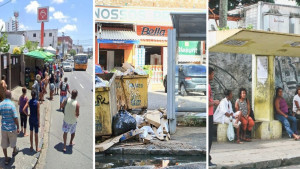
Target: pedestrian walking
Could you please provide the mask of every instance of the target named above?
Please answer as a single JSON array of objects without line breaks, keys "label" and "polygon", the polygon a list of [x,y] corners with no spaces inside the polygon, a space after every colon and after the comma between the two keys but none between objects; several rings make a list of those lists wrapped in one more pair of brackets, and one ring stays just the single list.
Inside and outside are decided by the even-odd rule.
[{"label": "pedestrian walking", "polygon": [[26,95],[27,91],[27,90],[24,86],[22,89],[22,94],[19,98],[19,102],[18,103],[19,107],[19,111],[21,120],[21,132],[23,133],[24,137],[28,136],[28,134],[26,134],[27,123],[28,109],[29,108],[27,108],[23,110],[23,109],[28,101],[29,100]]},{"label": "pedestrian walking", "polygon": [[63,66],[61,66],[60,69],[60,77],[62,80],[64,73]]},{"label": "pedestrian walking", "polygon": [[35,99],[36,94],[35,91],[32,91],[31,93],[32,99],[26,103],[24,109],[29,107],[30,109],[29,125],[30,127],[30,150],[33,151],[33,129],[35,132],[35,138],[36,152],[38,152],[41,150],[38,147],[38,132],[40,125],[40,106],[39,102]]},{"label": "pedestrian walking", "polygon": [[44,91],[46,91],[45,87],[46,79],[45,78],[41,80],[40,85],[40,100],[39,98],[41,105],[43,102],[44,100],[45,102],[44,97],[44,96],[46,92]]},{"label": "pedestrian walking", "polygon": [[[210,83],[208,87],[209,91],[209,166],[217,166],[211,162],[211,158],[212,159],[210,155],[210,152],[212,144],[213,130],[213,116],[214,106],[220,105],[219,104],[219,100],[213,100],[213,98]],[[214,78],[214,69],[211,67],[209,67],[209,82],[211,82]]]},{"label": "pedestrian walking", "polygon": [[35,80],[33,85],[32,86],[32,90],[35,91],[36,95],[36,97],[34,97],[38,100],[39,100],[39,96],[41,85],[40,86],[41,77],[38,73],[36,76],[36,80]]},{"label": "pedestrian walking", "polygon": [[3,101],[5,98],[5,93],[7,89],[6,78],[6,76],[4,75],[2,75],[0,86],[0,101]]},{"label": "pedestrian walking", "polygon": [[9,146],[14,149],[13,150],[12,156],[15,156],[18,152],[19,151],[16,145],[17,141],[17,136],[19,132],[19,128],[18,117],[15,105],[14,104],[11,100],[11,92],[12,91],[8,90],[4,93],[6,98],[0,103],[0,115],[2,116],[1,125],[2,123],[1,130],[1,147],[2,147],[5,158],[5,165],[9,164],[10,159],[7,154],[7,149]]},{"label": "pedestrian walking", "polygon": [[67,83],[68,79],[66,76],[64,79],[65,80],[61,82],[60,85],[60,106],[59,110],[62,110],[62,105],[63,101],[67,98],[67,92],[70,93],[69,86],[68,81]]},{"label": "pedestrian walking", "polygon": [[64,116],[62,129],[64,133],[63,132],[63,136],[64,144],[63,151],[66,152],[66,145],[68,131],[71,134],[71,138],[69,144],[70,146],[74,146],[76,144],[73,141],[75,137],[76,128],[77,124],[77,120],[79,116],[79,111],[80,107],[76,99],[78,95],[78,91],[74,89],[73,91],[72,89],[71,97],[63,101],[63,107],[65,107],[65,111]]},{"label": "pedestrian walking", "polygon": [[55,91],[56,95],[58,95],[60,80],[60,74],[59,70],[56,70],[55,79]]},{"label": "pedestrian walking", "polygon": [[53,96],[55,88],[55,84],[54,83],[55,81],[54,74],[50,74],[49,83],[50,83],[49,87],[50,91],[50,96],[49,100],[53,100]]}]

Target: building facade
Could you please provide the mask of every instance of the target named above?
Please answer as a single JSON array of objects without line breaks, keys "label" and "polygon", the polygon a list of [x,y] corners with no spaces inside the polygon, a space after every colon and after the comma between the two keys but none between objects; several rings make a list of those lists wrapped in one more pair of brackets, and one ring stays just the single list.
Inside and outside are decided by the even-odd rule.
[{"label": "building facade", "polygon": [[[44,30],[44,47],[52,46],[55,50],[57,47],[58,40],[57,42],[58,36],[58,29],[46,29],[48,30]],[[26,30],[28,31],[23,31],[26,38],[26,40],[28,40],[34,42],[38,42],[40,47],[41,33],[41,31],[39,30]]]},{"label": "building facade", "polygon": [[11,17],[8,22],[5,22],[5,31],[7,32],[18,31],[19,30],[19,26],[18,22],[15,18]]},{"label": "building facade", "polygon": [[[256,30],[261,30],[279,32],[285,33],[300,34],[300,6],[295,6],[278,4],[263,2],[259,2],[252,5],[229,11],[228,14],[233,15],[239,15],[242,19],[239,21],[228,21],[228,25],[230,29],[242,27],[241,28],[253,27]],[[209,29],[212,30],[212,27],[216,27],[215,21],[212,19],[209,20],[210,25]]]},{"label": "building facade", "polygon": [[[96,1],[95,12],[95,33],[96,37],[95,48],[95,63],[101,65],[106,70],[110,70],[117,67],[122,67],[123,62],[127,62],[137,67],[142,67],[145,65],[150,65],[151,69],[157,73],[154,73],[157,83],[162,82],[163,77],[167,71],[167,61],[168,31],[169,29],[173,29],[170,13],[173,12],[201,12],[201,10],[206,8],[206,3],[203,1],[181,2],[177,1],[173,3],[164,0],[160,1],[145,0],[139,1],[129,1],[129,2],[113,0],[114,1]],[[204,60],[199,58],[189,59],[190,57],[185,58],[185,62],[190,62],[199,63]],[[206,51],[200,46],[206,44],[200,42],[199,50],[203,53]]]}]

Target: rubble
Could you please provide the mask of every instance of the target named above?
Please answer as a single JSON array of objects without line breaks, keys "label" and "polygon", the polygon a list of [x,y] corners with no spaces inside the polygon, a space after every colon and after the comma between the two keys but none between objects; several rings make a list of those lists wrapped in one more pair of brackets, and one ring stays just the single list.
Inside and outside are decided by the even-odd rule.
[{"label": "rubble", "polygon": [[95,76],[95,88],[105,87],[109,87],[109,82],[107,80],[103,80],[103,79],[97,76]]},{"label": "rubble", "polygon": [[168,122],[166,114],[166,110],[162,109],[158,109],[157,111],[149,111],[143,115],[135,115],[137,114],[132,115],[136,121],[136,129],[127,132],[113,138],[111,138],[98,145],[96,145],[96,152],[102,152],[106,150],[113,145],[124,141],[130,139],[134,137],[138,137],[140,141],[140,144],[147,144],[151,143],[151,140],[156,139],[160,140],[161,141],[169,141],[171,138],[168,127]]}]

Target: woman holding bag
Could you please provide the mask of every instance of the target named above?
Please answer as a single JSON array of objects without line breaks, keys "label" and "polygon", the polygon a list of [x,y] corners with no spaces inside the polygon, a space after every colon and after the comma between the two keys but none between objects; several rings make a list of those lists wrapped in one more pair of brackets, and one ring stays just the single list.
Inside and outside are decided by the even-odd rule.
[{"label": "woman holding bag", "polygon": [[250,133],[254,125],[255,124],[253,120],[250,116],[250,112],[251,108],[250,107],[250,103],[248,99],[247,98],[247,92],[245,88],[240,88],[239,93],[239,99],[236,100],[235,107],[236,111],[240,111],[241,113],[241,118],[240,120],[242,124],[242,132],[241,139],[244,141],[251,141],[251,138],[246,138],[246,133],[247,129]]}]

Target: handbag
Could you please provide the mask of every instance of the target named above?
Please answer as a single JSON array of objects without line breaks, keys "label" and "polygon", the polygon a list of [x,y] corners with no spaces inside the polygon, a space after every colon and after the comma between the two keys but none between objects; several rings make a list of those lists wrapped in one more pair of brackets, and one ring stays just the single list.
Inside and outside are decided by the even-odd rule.
[{"label": "handbag", "polygon": [[[250,112],[249,116],[251,117],[254,122],[255,120],[254,113],[252,108],[251,107],[250,105]],[[247,101],[248,103],[248,98]],[[250,103],[249,102],[249,104],[250,104]]]},{"label": "handbag", "polygon": [[230,122],[227,129],[227,137],[229,141],[233,141],[235,136],[234,130],[232,122],[232,115],[230,118]]}]

